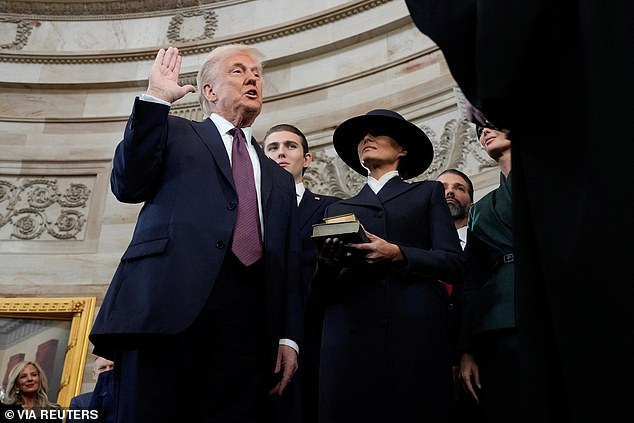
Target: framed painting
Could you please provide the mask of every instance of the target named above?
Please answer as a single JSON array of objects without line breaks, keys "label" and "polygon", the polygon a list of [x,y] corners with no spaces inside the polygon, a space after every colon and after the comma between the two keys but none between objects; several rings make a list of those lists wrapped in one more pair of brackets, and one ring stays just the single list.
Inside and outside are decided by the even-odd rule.
[{"label": "framed painting", "polygon": [[43,368],[49,383],[49,399],[65,407],[69,405],[71,398],[80,392],[89,343],[88,336],[93,319],[96,301],[96,297],[77,297],[75,298],[0,298],[0,396],[7,386],[9,372],[19,361],[36,361]]}]

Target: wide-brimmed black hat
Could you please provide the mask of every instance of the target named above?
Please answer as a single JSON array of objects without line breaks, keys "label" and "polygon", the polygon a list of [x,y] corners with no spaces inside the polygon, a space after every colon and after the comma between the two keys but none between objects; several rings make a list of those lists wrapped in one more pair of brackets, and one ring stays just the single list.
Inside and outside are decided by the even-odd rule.
[{"label": "wide-brimmed black hat", "polygon": [[431,142],[425,133],[416,125],[406,120],[396,112],[384,109],[375,109],[363,115],[354,117],[345,121],[336,128],[333,135],[333,145],[340,158],[354,170],[364,176],[368,176],[368,170],[362,166],[358,156],[357,148],[360,141],[369,133],[376,135],[386,135],[391,137],[407,151],[407,155],[401,158],[398,169],[401,176],[405,179],[412,178],[421,174],[428,168],[432,161],[434,153]]}]

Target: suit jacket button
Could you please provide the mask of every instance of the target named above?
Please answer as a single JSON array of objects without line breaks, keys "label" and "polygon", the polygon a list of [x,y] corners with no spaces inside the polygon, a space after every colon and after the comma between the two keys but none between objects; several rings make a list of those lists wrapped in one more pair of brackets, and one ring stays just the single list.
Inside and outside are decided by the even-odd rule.
[{"label": "suit jacket button", "polygon": [[220,240],[218,240],[216,244],[216,248],[221,249],[222,249],[226,246],[225,245],[224,241]]},{"label": "suit jacket button", "polygon": [[229,210],[234,210],[237,206],[238,205],[234,202],[232,201],[228,203],[227,208]]},{"label": "suit jacket button", "polygon": [[383,217],[383,213],[382,211],[378,211],[376,214],[376,217],[381,218]]}]

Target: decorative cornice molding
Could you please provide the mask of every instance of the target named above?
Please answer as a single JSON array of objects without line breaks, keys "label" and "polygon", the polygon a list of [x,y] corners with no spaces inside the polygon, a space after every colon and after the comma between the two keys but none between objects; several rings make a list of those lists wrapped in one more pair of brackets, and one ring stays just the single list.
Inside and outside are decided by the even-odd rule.
[{"label": "decorative cornice molding", "polygon": [[[381,65],[364,71],[323,83],[307,86],[300,89],[286,91],[281,93],[265,96],[262,102],[267,103],[308,94],[333,87],[396,67],[410,62],[438,50],[435,46],[428,49],[422,50],[413,54],[392,62],[384,63]],[[28,122],[37,123],[41,122],[54,123],[88,123],[119,122],[126,121],[129,116],[85,117],[17,117],[0,116],[0,121],[13,122]],[[171,114],[194,120],[199,120],[203,117],[201,108],[198,101],[189,101],[185,102],[177,102],[172,105],[170,112]],[[180,76],[179,83],[196,85],[196,73],[187,73]],[[82,89],[83,84],[77,84],[77,89]],[[94,84],[90,85],[94,88]]]},{"label": "decorative cornice molding", "polygon": [[126,0],[110,1],[90,1],[86,2],[70,1],[61,2],[39,1],[0,1],[0,8],[4,15],[12,15],[24,19],[57,20],[95,20],[143,18],[166,15],[177,10],[181,12],[186,9],[198,9],[202,6],[213,4],[216,8],[239,2],[243,2],[246,0],[136,0],[132,1]]},{"label": "decorative cornice molding", "polygon": [[[299,20],[293,21],[287,24],[239,35],[204,41],[193,41],[177,44],[182,55],[194,55],[207,53],[221,45],[233,43],[255,44],[280,38],[310,30],[339,21],[393,1],[394,0],[362,0],[351,4],[345,5],[317,14],[311,15]],[[75,53],[44,55],[40,53],[5,51],[0,51],[0,62],[39,64],[97,64],[144,61],[153,60],[156,54],[156,49],[140,49],[118,52],[96,53],[89,54],[83,53]],[[387,30],[392,28],[388,25]]]},{"label": "decorative cornice molding", "polygon": [[12,116],[0,115],[0,122],[31,123],[62,124],[70,124],[79,123],[83,124],[92,123],[113,123],[124,122],[128,120],[129,115],[96,117],[48,117],[16,116]]}]

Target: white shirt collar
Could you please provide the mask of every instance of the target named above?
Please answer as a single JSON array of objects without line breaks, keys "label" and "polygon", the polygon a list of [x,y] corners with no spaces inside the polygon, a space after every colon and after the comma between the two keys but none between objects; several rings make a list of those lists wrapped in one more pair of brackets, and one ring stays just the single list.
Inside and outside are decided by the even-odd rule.
[{"label": "white shirt collar", "polygon": [[369,186],[376,195],[389,180],[399,175],[398,171],[394,170],[386,173],[377,180],[369,175],[367,182]]},{"label": "white shirt collar", "polygon": [[297,196],[297,204],[299,205],[301,201],[306,190],[305,186],[304,186],[303,182],[300,182],[295,185],[296,192]]},{"label": "white shirt collar", "polygon": [[[233,124],[227,120],[223,117],[213,112],[209,117],[211,119],[218,129],[223,138],[226,136],[232,137],[229,133],[230,130],[234,128]],[[248,145],[252,137],[252,127],[243,127],[242,130],[244,134]]]},{"label": "white shirt collar", "polygon": [[457,229],[458,234],[460,241],[461,246],[464,251],[465,245],[466,247],[467,229],[468,228],[466,225],[462,227]]}]

